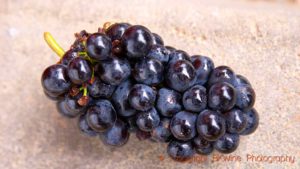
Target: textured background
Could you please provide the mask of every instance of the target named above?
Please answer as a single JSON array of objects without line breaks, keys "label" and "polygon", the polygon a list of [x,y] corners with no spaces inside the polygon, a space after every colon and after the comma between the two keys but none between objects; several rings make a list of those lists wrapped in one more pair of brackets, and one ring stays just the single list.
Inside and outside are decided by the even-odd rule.
[{"label": "textured background", "polygon": [[[0,73],[1,98],[0,105],[0,169],[63,168],[69,169],[109,168],[224,168],[300,168],[300,113],[300,1],[256,1],[216,0],[209,2],[192,0],[188,2],[171,0],[165,1],[156,0],[148,1],[99,1],[93,0],[89,1],[57,0],[53,1],[17,0],[0,0],[0,44],[1,48]],[[142,24],[148,27],[153,31],[162,35],[166,44],[185,50],[191,54],[204,54],[212,57],[216,65],[227,65],[233,68],[237,73],[245,75],[250,80],[254,87],[257,95],[256,108],[260,114],[260,125],[257,131],[253,135],[241,138],[241,142],[237,151],[232,154],[243,157],[242,162],[217,162],[213,163],[209,160],[203,163],[177,163],[170,160],[165,152],[165,145],[153,143],[146,141],[141,143],[132,135],[127,145],[118,149],[106,148],[97,138],[87,138],[78,131],[76,121],[63,118],[56,112],[54,103],[50,101],[43,95],[40,83],[41,72],[49,65],[59,60],[43,41],[43,31],[49,31],[54,35],[64,48],[68,48],[70,44],[74,40],[73,33],[81,30],[94,31],[106,21],[125,21],[135,24]],[[288,163],[276,164],[245,162],[246,154],[263,155],[288,155],[296,157],[296,161],[293,165]]]}]

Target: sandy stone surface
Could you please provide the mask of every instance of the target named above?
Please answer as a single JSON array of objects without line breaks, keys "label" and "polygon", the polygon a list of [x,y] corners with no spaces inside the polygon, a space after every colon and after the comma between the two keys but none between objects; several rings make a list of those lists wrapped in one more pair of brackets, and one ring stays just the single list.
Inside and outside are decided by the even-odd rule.
[{"label": "sandy stone surface", "polygon": [[[300,4],[295,1],[245,1],[225,0],[208,2],[192,0],[187,3],[177,0],[127,1],[123,0],[115,1],[100,1],[46,0],[42,1],[0,0],[0,44],[1,48],[0,73],[1,98],[0,107],[0,169],[78,169],[111,168],[115,169],[136,168],[148,169],[153,168],[188,168],[192,169],[209,168],[272,168],[276,169],[287,168],[300,168],[300,68]],[[43,31],[49,31],[54,35],[64,48],[68,48],[74,39],[73,33],[81,30],[94,31],[106,21],[116,22],[121,21],[145,25],[154,32],[161,34],[167,44],[186,51],[191,54],[203,54],[212,57],[216,65],[227,65],[231,67],[239,74],[245,75],[251,81],[257,94],[257,98],[255,106],[260,115],[260,125],[256,133],[247,137],[242,137],[239,148],[230,156],[238,156],[242,158],[241,162],[212,162],[214,156],[221,154],[215,152],[204,162],[178,163],[169,159],[165,151],[166,145],[153,143],[148,141],[140,142],[132,135],[127,145],[118,149],[105,147],[97,138],[88,138],[82,135],[77,128],[77,121],[61,117],[56,111],[54,102],[47,99],[43,94],[40,82],[41,73],[49,65],[55,63],[58,59],[52,51],[48,48],[43,39]],[[289,155],[297,158],[294,163],[284,162],[280,163],[254,162],[247,162],[247,154],[271,156]]]}]

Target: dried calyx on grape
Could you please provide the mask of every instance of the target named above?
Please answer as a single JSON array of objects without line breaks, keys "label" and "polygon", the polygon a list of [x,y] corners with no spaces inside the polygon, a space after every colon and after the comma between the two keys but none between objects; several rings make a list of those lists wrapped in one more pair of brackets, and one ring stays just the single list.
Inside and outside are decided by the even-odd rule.
[{"label": "dried calyx on grape", "polygon": [[167,143],[167,152],[172,159],[180,161],[189,160],[195,153],[206,155],[212,153],[214,149],[222,153],[230,153],[236,150],[240,141],[240,136],[249,135],[255,131],[259,122],[259,117],[257,112],[253,107],[255,100],[255,93],[251,84],[244,76],[238,75],[228,66],[215,66],[211,58],[201,55],[190,56],[187,52],[165,45],[161,36],[140,25],[133,25],[126,23],[105,23],[103,28],[99,28],[97,32],[89,33],[84,30],[75,34],[75,41],[66,52],[60,47],[49,33],[44,34],[45,40],[55,53],[60,56],[60,60],[44,70],[41,80],[44,92],[47,97],[56,101],[58,112],[68,118],[78,118],[78,125],[81,132],[88,136],[94,137],[98,136],[106,145],[115,146],[122,146],[126,144],[131,133],[135,133],[139,140],[149,140]]}]

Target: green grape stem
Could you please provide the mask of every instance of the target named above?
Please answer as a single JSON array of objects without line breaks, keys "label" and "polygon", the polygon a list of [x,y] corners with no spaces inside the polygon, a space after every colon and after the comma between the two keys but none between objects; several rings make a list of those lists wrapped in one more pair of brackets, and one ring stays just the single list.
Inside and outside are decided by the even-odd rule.
[{"label": "green grape stem", "polygon": [[58,44],[52,35],[48,32],[44,32],[44,39],[50,48],[61,58],[62,58],[65,53],[65,52],[62,47]]}]

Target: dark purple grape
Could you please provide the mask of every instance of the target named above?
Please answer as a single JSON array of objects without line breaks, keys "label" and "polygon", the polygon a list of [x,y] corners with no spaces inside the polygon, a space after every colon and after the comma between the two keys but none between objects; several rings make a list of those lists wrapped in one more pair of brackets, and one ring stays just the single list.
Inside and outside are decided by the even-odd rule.
[{"label": "dark purple grape", "polygon": [[146,55],[149,51],[150,50],[153,43],[152,35],[150,31],[145,27],[140,25],[136,25],[128,28],[123,35],[121,41],[122,44],[124,49],[125,49],[127,57],[131,59],[135,59],[145,57]]},{"label": "dark purple grape", "polygon": [[91,128],[88,124],[86,119],[86,115],[84,114],[82,115],[81,115],[78,122],[78,126],[80,130],[84,135],[93,137],[98,135],[98,133]]},{"label": "dark purple grape", "polygon": [[169,60],[169,56],[171,52],[168,49],[161,45],[153,45],[148,54],[147,55],[148,58],[156,59],[160,61],[161,63],[165,65],[167,64]]},{"label": "dark purple grape", "polygon": [[107,99],[111,97],[115,90],[116,86],[104,83],[99,78],[95,76],[93,81],[91,85],[89,82],[87,88],[88,86],[89,95],[95,98],[103,98]]},{"label": "dark purple grape", "polygon": [[213,146],[212,142],[206,140],[202,137],[198,135],[199,136],[194,137],[192,141],[194,148],[198,154],[202,155],[206,155],[211,154],[214,149]]},{"label": "dark purple grape", "polygon": [[243,135],[248,135],[253,133],[257,129],[259,122],[259,116],[257,112],[257,111],[253,108],[247,111],[245,111],[245,115],[247,122],[246,128],[239,134]]},{"label": "dark purple grape", "polygon": [[189,111],[195,112],[199,112],[198,113],[205,109],[207,105],[207,97],[206,88],[200,85],[196,85],[184,92],[182,101],[185,109]]},{"label": "dark purple grape", "polygon": [[70,111],[70,110],[67,105],[66,102],[66,100],[61,100],[56,103],[56,107],[59,113],[64,116],[69,118],[73,118],[80,114],[81,112]]},{"label": "dark purple grape", "polygon": [[190,61],[190,57],[185,51],[179,50],[174,50],[176,51],[172,51],[169,55],[169,64],[172,64],[178,61],[179,60],[185,60]]},{"label": "dark purple grape", "polygon": [[236,106],[241,109],[244,110],[248,110],[253,107],[253,106],[255,102],[256,95],[252,87],[250,86],[240,86],[235,88],[236,90],[237,95]]},{"label": "dark purple grape", "polygon": [[84,111],[85,113],[85,110],[86,106],[83,106],[78,103],[78,101],[83,95],[82,91],[81,93],[77,94],[76,96],[72,96],[69,94],[68,93],[65,97],[65,108],[75,116],[76,116],[83,113]]},{"label": "dark purple grape", "polygon": [[170,123],[170,128],[173,135],[173,136],[179,140],[187,141],[188,140],[192,139],[196,134],[196,122],[197,116],[196,114],[185,111],[180,111],[173,116]]},{"label": "dark purple grape", "polygon": [[236,87],[243,86],[251,86],[251,85],[247,78],[241,75],[236,75],[234,86]]},{"label": "dark purple grape", "polygon": [[137,118],[136,123],[140,130],[145,131],[150,131],[159,125],[160,119],[159,115],[155,108],[153,108],[149,110],[144,112],[140,112],[137,114]]},{"label": "dark purple grape", "polygon": [[117,118],[116,112],[115,111],[111,103],[107,100],[99,100],[96,105],[91,107],[87,110],[87,114],[86,116],[89,126],[94,130],[98,132],[104,132],[111,128],[114,125]]},{"label": "dark purple grape", "polygon": [[139,129],[137,129],[135,135],[136,133],[136,137],[137,137],[139,141],[147,140],[147,139],[151,138],[151,133],[149,132],[143,131]]},{"label": "dark purple grape", "polygon": [[159,111],[161,115],[168,117],[170,117],[181,110],[182,110],[181,101],[181,94],[173,90],[165,88],[161,88],[158,92],[157,100],[156,105],[157,110]]},{"label": "dark purple grape", "polygon": [[193,85],[194,81],[196,75],[195,70],[193,66],[189,61],[183,60],[179,60],[170,65],[167,71],[166,79],[167,83],[171,88],[180,92],[182,92],[184,91]]},{"label": "dark purple grape", "polygon": [[149,85],[154,85],[158,84],[163,81],[164,77],[163,79],[164,68],[162,63],[155,59],[146,58],[142,59],[136,63],[134,68],[133,75],[136,81],[142,83]]},{"label": "dark purple grape", "polygon": [[164,45],[164,44],[163,40],[161,36],[155,33],[152,33],[153,44],[155,45],[156,44],[160,45]]},{"label": "dark purple grape", "polygon": [[211,72],[214,68],[214,64],[212,60],[208,57],[199,55],[195,55],[191,57],[191,61],[196,71],[196,77],[195,84],[205,85],[204,84],[208,81],[209,76]]},{"label": "dark purple grape", "polygon": [[189,141],[186,142],[174,140],[168,144],[167,151],[168,154],[173,160],[178,161],[185,161],[191,158],[195,153],[192,143]]},{"label": "dark purple grape", "polygon": [[70,62],[68,66],[68,75],[71,80],[74,84],[82,84],[88,81],[92,76],[92,70],[88,62],[84,58],[80,57],[77,57],[70,61]]},{"label": "dark purple grape", "polygon": [[128,96],[129,102],[132,107],[137,110],[142,111],[146,111],[152,108],[155,102],[156,98],[156,91],[155,91],[150,87],[146,85],[140,84],[135,84],[131,89]]},{"label": "dark purple grape", "polygon": [[128,127],[126,123],[119,119],[117,119],[115,123],[112,127],[102,134],[100,136],[101,140],[107,145],[120,147],[126,144],[129,138],[130,134],[128,131]]},{"label": "dark purple grape", "polygon": [[48,99],[50,99],[54,101],[59,101],[64,99],[65,94],[57,95],[56,93],[52,93],[47,91],[44,89],[43,91],[45,95],[46,95]]},{"label": "dark purple grape", "polygon": [[56,65],[52,65],[45,69],[43,73],[41,78],[41,82],[45,92],[48,94],[51,93],[51,96],[58,96],[66,92],[70,89],[71,83],[69,78],[67,74],[67,70],[65,66],[58,64],[54,64]]},{"label": "dark purple grape", "polygon": [[102,81],[103,81],[108,84],[113,85],[118,85],[129,77],[131,72],[131,68],[129,62],[125,59],[121,59],[114,57],[113,57],[106,60],[101,61],[98,65],[97,70],[98,73]]},{"label": "dark purple grape", "polygon": [[234,108],[229,111],[224,113],[224,117],[226,121],[226,128],[227,132],[236,134],[241,132],[246,128],[247,122],[245,114],[240,109]]},{"label": "dark purple grape", "polygon": [[79,56],[78,55],[76,51],[72,49],[71,49],[66,52],[65,53],[61,59],[61,64],[68,66],[69,62],[75,58]]},{"label": "dark purple grape", "polygon": [[123,118],[124,120],[128,125],[128,131],[131,132],[137,132],[135,131],[139,130],[137,124],[136,125],[137,115],[131,115],[133,116]]},{"label": "dark purple grape", "polygon": [[197,124],[196,124],[199,135],[208,141],[215,141],[224,135],[226,127],[225,119],[221,116],[218,112],[206,109],[200,113],[197,119]]},{"label": "dark purple grape", "polygon": [[87,102],[86,108],[88,108],[96,105],[100,103],[97,102],[100,102],[104,99],[98,98],[89,97],[88,100],[88,104]]},{"label": "dark purple grape", "polygon": [[214,84],[218,82],[226,82],[232,85],[234,85],[235,84],[236,76],[232,69],[230,67],[226,66],[219,66],[212,70],[212,71],[209,78],[208,82],[208,86],[212,86]]},{"label": "dark purple grape", "polygon": [[208,104],[211,109],[216,110],[222,111],[227,111],[233,108],[235,104],[237,99],[236,95],[236,91],[232,85],[228,83],[224,82],[218,82],[211,86],[208,93]]},{"label": "dark purple grape", "polygon": [[154,128],[151,132],[152,137],[155,141],[162,142],[169,142],[171,140],[172,136],[172,134],[170,128],[170,119],[166,118],[162,118],[158,126]]},{"label": "dark purple grape", "polygon": [[218,151],[222,153],[224,153],[226,154],[234,152],[237,148],[239,144],[239,136],[240,135],[236,134],[225,133],[223,136],[214,143],[214,148]]},{"label": "dark purple grape", "polygon": [[128,100],[128,96],[131,88],[132,88],[133,84],[131,81],[131,80],[128,79],[120,84],[116,89],[113,95],[112,96],[112,101],[116,110],[118,114],[119,115],[123,117],[128,117],[133,115],[136,114],[137,111],[131,107]]},{"label": "dark purple grape", "polygon": [[96,60],[101,61],[109,58],[111,51],[112,46],[111,39],[107,36],[101,33],[94,33],[88,37],[86,44],[87,52],[88,56]]},{"label": "dark purple grape", "polygon": [[166,46],[164,47],[170,51],[171,52],[173,52],[177,49],[171,46]]},{"label": "dark purple grape", "polygon": [[105,31],[105,32],[108,37],[110,37],[111,41],[118,40],[120,40],[122,37],[124,33],[128,28],[129,26],[130,28],[130,24],[126,23],[116,23],[112,25]]}]

